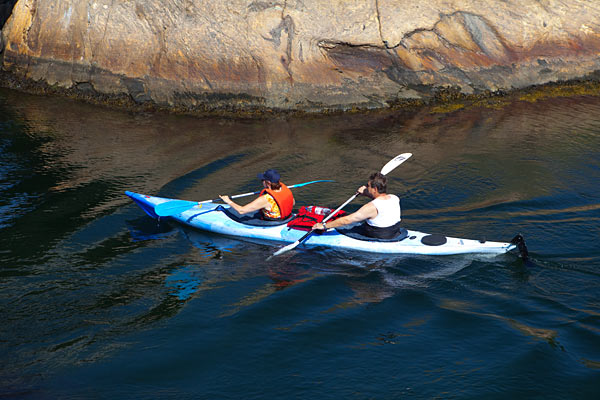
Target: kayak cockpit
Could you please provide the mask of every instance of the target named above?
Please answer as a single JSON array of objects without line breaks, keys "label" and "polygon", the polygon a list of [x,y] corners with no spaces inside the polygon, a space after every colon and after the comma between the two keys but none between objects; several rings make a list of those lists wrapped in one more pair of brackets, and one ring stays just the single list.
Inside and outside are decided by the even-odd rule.
[{"label": "kayak cockpit", "polygon": [[296,217],[292,213],[288,218],[280,220],[268,220],[264,219],[262,214],[260,210],[246,214],[242,215],[232,208],[228,207],[219,206],[215,209],[224,213],[228,217],[234,221],[245,225],[254,226],[260,226],[264,227],[285,225]]},{"label": "kayak cockpit", "polygon": [[374,242],[400,242],[408,237],[408,230],[401,227],[397,235],[391,238],[385,239],[371,237],[366,235],[363,228],[362,224],[361,224],[347,228],[336,228],[336,231],[344,235],[358,240]]}]

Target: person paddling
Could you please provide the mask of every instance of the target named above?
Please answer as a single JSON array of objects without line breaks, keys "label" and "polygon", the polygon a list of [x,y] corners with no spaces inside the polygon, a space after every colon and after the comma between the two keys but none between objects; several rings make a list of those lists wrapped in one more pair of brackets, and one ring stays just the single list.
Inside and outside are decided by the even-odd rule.
[{"label": "person paddling", "polygon": [[241,215],[256,211],[261,209],[263,218],[267,220],[276,220],[285,219],[291,215],[295,200],[291,191],[287,186],[280,181],[280,175],[275,169],[270,169],[262,173],[258,174],[258,178],[261,180],[264,188],[256,199],[242,207],[231,200],[229,196],[221,195],[219,197]]},{"label": "person paddling", "polygon": [[384,239],[389,239],[394,237],[399,234],[401,217],[400,199],[395,195],[391,194],[387,194],[387,177],[379,172],[376,172],[371,175],[366,186],[362,186],[356,191],[360,194],[373,199],[373,200],[361,207],[358,211],[335,220],[325,223],[317,223],[313,225],[312,229],[323,230],[330,228],[336,228],[355,223],[365,221],[362,226],[364,235],[375,238]]}]

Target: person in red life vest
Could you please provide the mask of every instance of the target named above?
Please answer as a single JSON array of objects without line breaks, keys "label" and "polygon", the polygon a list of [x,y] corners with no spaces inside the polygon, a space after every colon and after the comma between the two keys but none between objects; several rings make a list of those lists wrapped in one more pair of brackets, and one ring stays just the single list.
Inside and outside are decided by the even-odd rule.
[{"label": "person in red life vest", "polygon": [[383,239],[387,239],[394,238],[400,231],[401,210],[400,205],[400,199],[395,195],[391,194],[387,194],[387,180],[386,176],[378,172],[371,175],[366,186],[361,186],[356,192],[374,200],[361,207],[358,211],[329,222],[324,223],[317,223],[313,225],[312,229],[321,230],[325,230],[329,228],[337,228],[342,226],[365,221],[362,227],[362,233],[366,236]]},{"label": "person in red life vest", "polygon": [[264,188],[256,199],[250,203],[243,206],[238,205],[227,196],[221,194],[219,197],[241,215],[256,211],[261,210],[264,219],[273,220],[285,219],[291,215],[295,201],[291,190],[284,184],[280,180],[280,175],[276,170],[270,169],[258,175],[258,177],[262,182]]}]

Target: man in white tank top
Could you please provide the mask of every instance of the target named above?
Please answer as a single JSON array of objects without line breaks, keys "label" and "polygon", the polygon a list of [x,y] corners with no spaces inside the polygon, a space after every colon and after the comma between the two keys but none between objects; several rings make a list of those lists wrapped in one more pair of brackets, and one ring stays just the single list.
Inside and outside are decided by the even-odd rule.
[{"label": "man in white tank top", "polygon": [[387,239],[395,237],[400,232],[400,222],[401,218],[400,199],[395,195],[391,194],[387,194],[387,178],[383,174],[376,172],[370,176],[369,180],[366,186],[362,186],[356,191],[361,194],[374,200],[364,205],[356,212],[329,222],[325,224],[317,223],[312,228],[321,230],[331,228],[337,228],[342,226],[359,222],[365,221],[364,228],[365,235],[376,238]]}]

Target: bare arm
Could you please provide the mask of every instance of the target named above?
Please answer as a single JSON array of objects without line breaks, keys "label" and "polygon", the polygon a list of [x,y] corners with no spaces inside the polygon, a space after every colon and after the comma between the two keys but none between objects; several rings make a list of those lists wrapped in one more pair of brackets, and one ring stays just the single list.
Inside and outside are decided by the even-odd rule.
[{"label": "bare arm", "polygon": [[[326,222],[327,228],[335,228],[363,221],[367,219],[374,218],[377,214],[377,208],[370,202],[361,207],[358,211],[330,222]],[[317,223],[313,225],[312,229],[317,229],[321,230],[324,229],[322,223]]]},{"label": "bare arm", "polygon": [[220,195],[219,197],[227,204],[237,211],[241,215],[245,214],[265,208],[269,207],[269,203],[264,195],[257,198],[250,203],[243,206],[239,205],[230,199],[229,196],[224,196]]}]

